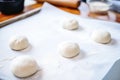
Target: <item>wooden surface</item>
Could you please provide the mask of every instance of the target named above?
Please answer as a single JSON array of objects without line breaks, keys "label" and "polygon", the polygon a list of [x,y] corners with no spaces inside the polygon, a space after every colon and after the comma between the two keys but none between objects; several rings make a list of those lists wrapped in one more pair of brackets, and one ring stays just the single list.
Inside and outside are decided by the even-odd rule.
[{"label": "wooden surface", "polygon": [[26,7],[25,8],[23,12],[19,14],[11,15],[5,15],[0,13],[0,22],[10,19],[19,15],[27,12],[37,8],[43,5],[41,4],[32,4],[34,5],[30,5]]},{"label": "wooden surface", "polygon": [[[118,22],[120,23],[120,13],[116,13],[111,11],[107,12],[109,13],[105,15],[101,15],[92,13],[89,12],[89,8],[87,4],[83,3],[81,3],[80,8],[80,10],[67,8],[63,7],[60,7],[56,6],[59,8],[65,11],[70,13],[79,15],[84,17],[88,17],[98,19],[105,20],[109,21]],[[13,15],[4,15],[0,13],[0,22],[10,19],[24,13],[34,9],[42,6],[44,4],[40,3],[35,3],[37,4],[30,5],[26,7],[25,8],[23,12],[19,14]]]}]

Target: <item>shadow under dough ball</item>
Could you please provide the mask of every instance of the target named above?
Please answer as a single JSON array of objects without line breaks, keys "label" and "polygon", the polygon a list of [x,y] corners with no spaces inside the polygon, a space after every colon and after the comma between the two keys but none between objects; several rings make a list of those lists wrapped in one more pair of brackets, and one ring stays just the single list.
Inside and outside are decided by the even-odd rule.
[{"label": "shadow under dough ball", "polygon": [[24,8],[24,0],[4,0],[0,1],[0,11],[4,14],[8,15],[12,14],[16,14],[22,12]]}]

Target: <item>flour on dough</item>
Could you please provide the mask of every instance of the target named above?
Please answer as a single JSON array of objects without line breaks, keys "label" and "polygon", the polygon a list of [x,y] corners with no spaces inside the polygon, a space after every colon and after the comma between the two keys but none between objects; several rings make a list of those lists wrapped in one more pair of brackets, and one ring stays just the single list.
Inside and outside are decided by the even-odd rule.
[{"label": "flour on dough", "polygon": [[25,55],[23,56],[16,57],[12,62],[11,65],[11,70],[14,75],[18,77],[27,77],[35,73],[35,71],[36,73],[38,69],[38,65],[36,61],[33,57]]},{"label": "flour on dough", "polygon": [[69,58],[71,58],[77,56],[80,52],[80,48],[78,44],[73,42],[63,42],[65,43],[61,43],[58,48],[59,53],[64,57]]},{"label": "flour on dough", "polygon": [[102,30],[96,30],[92,33],[91,38],[96,42],[105,44],[103,43],[109,43],[111,40],[111,34],[109,32]]},{"label": "flour on dough", "polygon": [[63,23],[63,27],[64,29],[73,30],[78,29],[79,25],[78,21],[75,19],[65,19]]},{"label": "flour on dough", "polygon": [[28,39],[24,36],[15,36],[11,38],[9,44],[10,48],[13,50],[22,50],[28,47],[29,45]]}]

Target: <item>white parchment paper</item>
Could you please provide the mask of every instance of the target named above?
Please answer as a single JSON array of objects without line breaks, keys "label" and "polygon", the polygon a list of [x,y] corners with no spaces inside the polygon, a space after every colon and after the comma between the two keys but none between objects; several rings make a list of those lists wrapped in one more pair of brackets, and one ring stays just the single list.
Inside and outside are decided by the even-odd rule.
[{"label": "white parchment paper", "polygon": [[[97,20],[91,19],[83,18],[78,15],[74,15],[60,10],[53,6],[47,3],[46,2],[39,13],[35,15],[20,21],[14,23],[0,29],[0,66],[1,64],[0,71],[0,79],[7,80],[102,80],[102,79],[116,60],[120,59],[120,24],[111,22]],[[6,60],[7,58],[15,56],[19,56],[22,55],[29,55],[34,57],[37,61],[40,67],[40,71],[38,72],[34,75],[30,77],[26,78],[21,78],[21,79],[14,76],[11,71],[10,68],[11,58],[10,60]],[[60,43],[65,41],[68,41],[75,42],[79,44],[81,50],[80,55],[72,59],[68,59],[64,58],[58,53],[57,48]],[[30,43],[30,47],[22,51],[14,51],[9,48],[9,38],[15,35],[23,35],[27,37]],[[90,36],[92,32],[97,29],[101,29],[109,31],[111,33],[112,39],[111,43],[107,44],[100,44],[95,42],[91,40]],[[80,26],[78,30],[70,31],[66,30],[62,28],[62,23],[65,18],[73,18],[79,21]]]}]

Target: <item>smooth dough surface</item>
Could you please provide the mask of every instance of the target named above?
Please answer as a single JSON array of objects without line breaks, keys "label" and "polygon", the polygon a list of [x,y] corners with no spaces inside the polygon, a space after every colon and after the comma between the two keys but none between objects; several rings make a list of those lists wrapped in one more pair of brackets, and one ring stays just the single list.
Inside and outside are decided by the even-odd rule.
[{"label": "smooth dough surface", "polygon": [[11,38],[9,44],[10,48],[14,50],[22,50],[28,47],[29,45],[28,39],[24,36],[15,36]]},{"label": "smooth dough surface", "polygon": [[111,34],[109,32],[102,30],[97,30],[93,32],[91,38],[96,42],[105,44],[103,43],[109,43],[111,40]]},{"label": "smooth dough surface", "polygon": [[35,73],[35,71],[36,73],[38,69],[38,65],[34,58],[30,57],[31,56],[23,55],[25,56],[20,56],[14,59],[11,64],[11,69],[13,74],[18,77],[27,77]]},{"label": "smooth dough surface", "polygon": [[80,53],[80,49],[78,44],[77,43],[69,42],[63,42],[65,43],[61,43],[58,48],[59,53],[64,57],[69,58],[75,57],[76,56]]},{"label": "smooth dough surface", "polygon": [[63,26],[64,29],[73,30],[78,29],[79,25],[78,21],[74,19],[66,19],[65,21],[64,19]]}]

